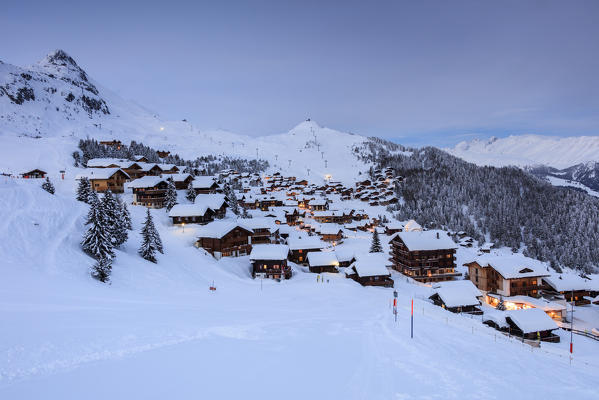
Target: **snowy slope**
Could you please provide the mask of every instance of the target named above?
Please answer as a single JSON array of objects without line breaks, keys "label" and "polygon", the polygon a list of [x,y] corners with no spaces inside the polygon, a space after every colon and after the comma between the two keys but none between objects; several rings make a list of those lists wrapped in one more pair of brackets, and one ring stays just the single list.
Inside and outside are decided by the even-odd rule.
[{"label": "snowy slope", "polygon": [[566,168],[574,165],[591,161],[599,161],[599,136],[563,137],[556,137],[537,135],[517,135],[504,138],[491,138],[487,140],[475,140],[459,143],[453,148],[445,150],[452,154],[465,160],[480,165],[503,166],[512,165],[521,166],[544,165],[557,168]]},{"label": "snowy slope", "polygon": [[56,50],[32,67],[23,68],[0,62],[0,139],[3,145],[0,151],[0,171],[15,174],[27,169],[40,168],[50,172],[68,167],[72,162],[70,154],[74,151],[80,138],[119,139],[125,143],[135,140],[158,149],[170,151],[188,159],[211,154],[220,154],[246,158],[259,158],[268,160],[272,168],[285,174],[311,178],[314,182],[330,174],[334,180],[349,181],[356,178],[357,170],[367,170],[366,166],[355,157],[353,147],[362,144],[367,138],[325,128],[312,121],[302,122],[288,132],[276,135],[253,138],[224,131],[204,130],[186,121],[167,121],[139,106],[124,100],[96,82],[64,51]]},{"label": "snowy slope", "polygon": [[[409,283],[394,273],[399,299],[398,323],[394,322],[390,307],[392,289],[363,287],[341,275],[326,275],[328,282],[317,283],[314,275],[297,270],[292,280],[281,282],[250,280],[248,257],[216,261],[191,245],[196,234],[193,227],[180,228],[169,226],[164,210],[152,210],[166,249],[156,265],[145,261],[136,254],[140,236],[133,232],[123,250],[118,251],[110,286],[90,280],[87,268],[93,262],[78,249],[86,206],[73,200],[73,181],[57,181],[56,197],[43,192],[35,180],[4,180],[0,188],[0,218],[2,222],[0,300],[0,398],[13,400],[39,398],[131,399],[198,398],[376,399],[453,398],[457,399],[558,398],[594,399],[599,378],[596,341],[576,336],[575,358],[570,366],[567,333],[561,333],[563,342],[535,349],[497,333],[474,318],[452,314],[425,301],[432,289]],[[368,251],[370,234],[358,232],[343,245],[358,253]],[[134,228],[139,230],[145,209],[131,206]],[[410,339],[410,299],[414,297],[415,337]],[[458,251],[459,263],[473,255],[464,254]],[[217,292],[207,289],[214,280]]]}]

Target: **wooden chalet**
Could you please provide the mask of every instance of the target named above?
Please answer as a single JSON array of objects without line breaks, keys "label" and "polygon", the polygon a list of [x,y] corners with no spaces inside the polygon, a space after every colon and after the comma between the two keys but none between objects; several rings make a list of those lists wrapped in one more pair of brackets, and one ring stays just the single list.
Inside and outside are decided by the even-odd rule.
[{"label": "wooden chalet", "polygon": [[187,189],[189,185],[194,179],[192,175],[188,173],[175,173],[177,174],[172,174],[168,177],[172,178],[174,183],[177,190],[183,190]]},{"label": "wooden chalet", "polygon": [[539,297],[542,287],[542,278],[549,277],[548,271],[543,270],[536,260],[529,259],[520,255],[496,256],[483,255],[475,260],[464,265],[468,267],[469,274],[469,278],[481,291],[495,293],[505,296],[513,296],[522,295],[526,296]]},{"label": "wooden chalet", "polygon": [[543,341],[557,343],[560,341],[560,337],[554,334],[553,331],[559,328],[556,323],[544,312],[537,308],[529,308],[523,309],[503,311],[495,310],[488,312],[486,310],[483,316],[483,323],[503,332],[507,333],[511,336],[520,337],[522,341],[535,342]]},{"label": "wooden chalet", "polygon": [[288,246],[279,244],[257,244],[252,246],[252,249],[250,255],[250,260],[252,268],[252,275],[254,278],[259,277],[277,279],[290,279],[292,275],[292,271],[287,262],[287,258],[289,250]]},{"label": "wooden chalet", "polygon": [[174,164],[157,164],[157,165],[161,170],[163,175],[164,174],[176,174],[180,172],[180,171],[179,167]]},{"label": "wooden chalet", "polygon": [[482,297],[482,293],[468,280],[453,281],[439,282],[433,285],[433,294],[428,298],[436,305],[455,313],[467,313],[480,315],[482,312],[479,307],[481,304],[480,298]]},{"label": "wooden chalet", "polygon": [[204,205],[192,204],[176,204],[169,212],[169,217],[174,225],[189,224],[206,224],[213,221],[215,214],[213,210]]},{"label": "wooden chalet", "polygon": [[329,209],[329,204],[328,200],[324,199],[314,199],[309,201],[308,206],[312,211],[324,211]]},{"label": "wooden chalet", "polygon": [[335,252],[328,251],[328,252],[317,251],[313,252],[309,252],[307,256],[308,265],[310,272],[317,273],[322,273],[326,272],[331,273],[337,273],[339,264]]},{"label": "wooden chalet", "polygon": [[385,265],[385,258],[377,255],[366,255],[360,257],[346,269],[346,277],[354,280],[364,286],[374,286],[393,287],[394,283],[390,273]]},{"label": "wooden chalet", "polygon": [[21,174],[20,174],[22,178],[29,179],[36,179],[45,178],[47,174],[48,173],[40,169],[33,169],[33,170],[25,172]]},{"label": "wooden chalet", "polygon": [[252,229],[253,233],[252,238],[252,244],[275,244],[279,243],[279,229],[278,227],[271,218],[261,217],[251,218],[244,221],[244,224]]},{"label": "wooden chalet", "polygon": [[143,162],[147,163],[148,161],[148,160],[145,156],[141,155],[135,155],[134,157],[133,155],[133,160],[137,162]]},{"label": "wooden chalet", "polygon": [[343,268],[349,267],[350,265],[356,261],[353,249],[346,247],[336,247],[335,250],[336,257],[339,264],[338,267]]},{"label": "wooden chalet", "polygon": [[319,228],[319,233],[323,241],[330,242],[340,242],[343,238],[343,230],[341,225],[330,223],[332,224],[321,224]]},{"label": "wooden chalet", "polygon": [[328,245],[315,237],[311,237],[309,238],[289,238],[287,242],[289,247],[289,260],[294,262],[298,264],[303,264],[307,263],[307,255],[311,252],[320,251]]},{"label": "wooden chalet", "polygon": [[455,254],[457,247],[455,243],[449,238],[445,232],[437,230],[423,231],[400,232],[393,235],[390,241],[392,249],[391,254],[392,256],[393,268],[419,282],[436,282],[452,280],[462,274],[455,272]]},{"label": "wooden chalet", "polygon": [[195,204],[199,206],[204,206],[210,209],[214,212],[214,216],[220,219],[225,217],[228,206],[225,195],[216,193],[211,194],[200,194],[196,196],[195,200]]},{"label": "wooden chalet", "polygon": [[99,192],[103,192],[110,190],[114,193],[123,193],[125,182],[131,178],[121,168],[98,168],[89,170],[84,174],[77,175],[77,180],[86,177],[89,179],[92,190]]},{"label": "wooden chalet", "polygon": [[133,204],[145,206],[151,208],[160,208],[164,207],[165,198],[168,185],[166,179],[158,176],[145,176],[129,183],[128,187],[132,189],[133,195]]},{"label": "wooden chalet", "polygon": [[544,284],[543,292],[549,294],[558,295],[571,303],[573,300],[575,305],[581,305],[590,304],[591,302],[590,298],[599,290],[599,283],[589,278],[573,274],[561,274],[558,276],[551,276],[543,277],[542,281]]},{"label": "wooden chalet", "polygon": [[170,151],[160,150],[159,150],[155,153],[157,153],[158,157],[162,158],[166,158],[169,154],[170,156]]},{"label": "wooden chalet", "polygon": [[226,221],[216,221],[202,227],[198,233],[198,238],[196,242],[196,246],[204,249],[218,259],[222,257],[233,257],[244,256],[250,253],[252,249],[251,237],[253,233],[251,229],[242,224]]},{"label": "wooden chalet", "polygon": [[192,185],[197,195],[198,194],[211,194],[216,193],[221,190],[214,177],[210,176],[198,176],[194,178]]}]

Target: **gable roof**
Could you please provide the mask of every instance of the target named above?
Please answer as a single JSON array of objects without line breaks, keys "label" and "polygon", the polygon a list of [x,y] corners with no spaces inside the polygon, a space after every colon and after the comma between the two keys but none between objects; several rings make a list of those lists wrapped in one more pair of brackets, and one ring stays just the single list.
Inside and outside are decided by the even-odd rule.
[{"label": "gable roof", "polygon": [[464,280],[462,281],[452,281],[442,282],[443,284],[434,286],[434,294],[437,294],[446,306],[450,308],[468,306],[473,306],[480,305],[480,302],[477,297],[482,295],[478,289],[469,281]]},{"label": "gable roof", "polygon": [[360,255],[357,260],[352,264],[350,265],[349,269],[355,271],[359,277],[380,276],[390,276],[390,273],[386,266],[386,259],[385,255],[377,254]]},{"label": "gable roof", "polygon": [[511,320],[524,334],[541,331],[553,330],[558,328],[557,324],[542,310],[538,308],[531,308],[529,309],[523,309],[506,311],[505,313],[506,319]]},{"label": "gable roof", "polygon": [[193,188],[196,189],[208,189],[217,184],[216,182],[216,178],[212,176],[196,176],[194,179],[193,184]]},{"label": "gable roof", "polygon": [[193,204],[175,204],[169,212],[169,217],[173,218],[174,217],[184,217],[201,216],[205,215],[209,208],[205,206],[201,205]]},{"label": "gable roof", "polygon": [[328,251],[328,252],[319,251],[317,252],[309,252],[307,258],[309,266],[338,266],[339,262],[336,256],[335,252]]},{"label": "gable roof", "polygon": [[128,183],[127,187],[132,188],[143,188],[154,187],[158,185],[158,184],[162,182],[166,183],[166,179],[165,179],[160,176],[144,176],[134,180]]},{"label": "gable roof", "polygon": [[195,199],[195,204],[205,206],[214,210],[218,210],[226,203],[226,199],[224,194],[198,194]]},{"label": "gable roof", "polygon": [[290,250],[297,250],[318,249],[323,249],[328,245],[316,237],[310,237],[308,238],[290,238],[287,240]]},{"label": "gable roof", "polygon": [[213,238],[220,239],[230,232],[238,227],[250,233],[253,232],[251,228],[242,223],[235,221],[228,221],[222,220],[220,221],[215,221],[208,224],[200,227],[197,232],[197,236],[200,238],[206,237],[207,238]]},{"label": "gable roof", "polygon": [[478,257],[473,261],[483,267],[489,266],[496,270],[504,279],[510,279],[536,277],[544,277],[549,276],[549,273],[545,270],[543,265],[540,261],[529,258],[519,254],[514,254],[502,256],[487,254]]},{"label": "gable roof", "polygon": [[447,234],[445,231],[437,230],[431,230],[427,231],[420,231],[398,232],[392,236],[392,240],[398,237],[401,239],[410,251],[421,251],[440,250],[457,249],[458,246],[453,241]]},{"label": "gable roof", "polygon": [[85,177],[91,180],[102,179],[102,180],[106,179],[110,179],[112,176],[120,171],[123,175],[124,174],[129,180],[130,176],[120,168],[94,168],[90,169],[84,173],[76,175],[76,179],[80,179]]},{"label": "gable roof", "polygon": [[252,250],[249,257],[251,261],[256,260],[286,260],[290,248],[286,245],[276,244],[257,244],[252,246]]}]

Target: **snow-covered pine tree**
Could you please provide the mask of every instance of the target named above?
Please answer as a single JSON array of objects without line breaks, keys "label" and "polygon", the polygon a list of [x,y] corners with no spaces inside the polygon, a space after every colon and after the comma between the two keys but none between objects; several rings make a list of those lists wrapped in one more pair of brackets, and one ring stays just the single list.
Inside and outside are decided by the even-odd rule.
[{"label": "snow-covered pine tree", "polygon": [[230,189],[227,197],[230,210],[236,215],[239,216],[240,214],[240,209],[236,195],[234,191],[235,190]]},{"label": "snow-covered pine tree", "polygon": [[124,202],[120,200],[122,199],[118,198],[122,210],[121,213],[122,217],[123,225],[127,230],[133,230],[131,216],[125,201]]},{"label": "snow-covered pine tree", "polygon": [[89,198],[91,191],[92,191],[90,182],[88,178],[86,177],[82,177],[79,181],[76,198],[79,201],[86,202],[84,203],[89,203]]},{"label": "snow-covered pine tree", "polygon": [[188,200],[193,203],[194,202],[197,195],[193,187],[193,182],[190,182],[187,188],[186,196],[187,200]]},{"label": "snow-covered pine tree", "polygon": [[48,192],[48,193],[53,194],[55,193],[55,189],[54,186],[49,179],[47,176],[45,182],[41,185],[42,189],[43,189]]},{"label": "snow-covered pine tree", "polygon": [[92,267],[91,274],[94,278],[102,282],[108,282],[111,273],[112,265],[112,258],[99,258],[96,262]]},{"label": "snow-covered pine tree", "polygon": [[128,238],[127,228],[126,228],[123,220],[121,204],[119,202],[115,197],[110,190],[107,190],[104,195],[101,204],[104,211],[104,215],[106,216],[107,226],[111,236],[111,240],[114,247],[117,247],[125,243]]},{"label": "snow-covered pine tree", "polygon": [[94,191],[90,196],[90,208],[86,222],[89,227],[85,233],[81,245],[83,250],[88,254],[96,259],[111,258],[114,256],[113,246],[111,233],[109,229],[103,207]]},{"label": "snow-covered pine tree", "polygon": [[170,176],[167,180],[167,188],[165,196],[165,207],[167,211],[170,211],[177,203],[177,193],[175,185],[173,180]]},{"label": "snow-covered pine tree", "polygon": [[371,245],[369,253],[374,253],[383,252],[383,248],[382,247],[377,229],[375,228],[373,232]]},{"label": "snow-covered pine tree", "polygon": [[163,253],[163,249],[161,240],[157,230],[156,229],[149,209],[148,207],[147,212],[146,220],[141,232],[142,236],[142,243],[140,248],[138,252],[143,258],[149,261],[156,263],[157,261],[155,255],[156,251]]}]

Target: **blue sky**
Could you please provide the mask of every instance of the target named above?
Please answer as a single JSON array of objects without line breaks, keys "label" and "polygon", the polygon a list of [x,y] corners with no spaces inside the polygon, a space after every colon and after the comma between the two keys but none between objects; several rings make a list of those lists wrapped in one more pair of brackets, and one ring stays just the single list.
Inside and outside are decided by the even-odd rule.
[{"label": "blue sky", "polygon": [[14,2],[0,14],[0,60],[19,65],[30,65],[55,48],[63,48],[99,83],[171,119],[187,119],[204,128],[221,128],[244,134],[257,135],[284,132],[308,116],[326,126],[355,133],[380,136],[407,144],[451,145],[471,137],[528,133],[569,136],[599,134],[599,1],[421,1],[355,2],[351,1],[253,2],[113,2],[108,0],[101,2]]}]

